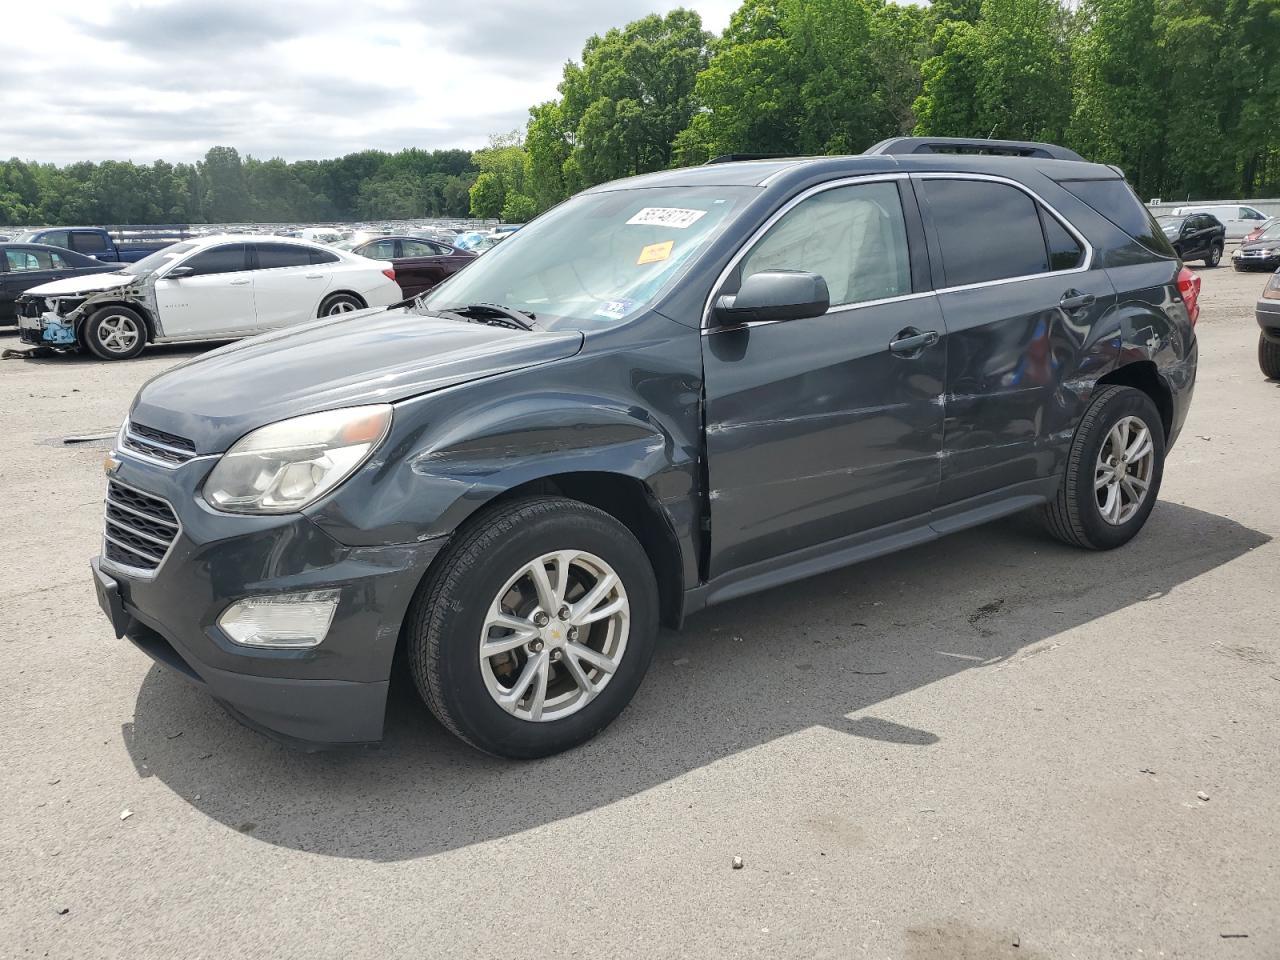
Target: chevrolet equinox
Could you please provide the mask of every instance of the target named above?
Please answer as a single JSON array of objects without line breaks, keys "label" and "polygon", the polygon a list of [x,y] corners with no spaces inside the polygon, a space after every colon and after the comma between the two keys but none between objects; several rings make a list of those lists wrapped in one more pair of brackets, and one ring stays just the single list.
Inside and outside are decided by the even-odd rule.
[{"label": "chevrolet equinox", "polygon": [[100,603],[116,632],[205,689],[250,726],[307,747],[379,741],[392,670],[406,669],[440,723],[476,748],[509,758],[536,758],[578,745],[612,722],[634,695],[652,658],[657,630],[704,608],[1028,509],[1038,511],[1050,534],[1077,547],[1101,551],[1125,544],[1147,521],[1194,390],[1198,285],[1118,171],[1049,144],[897,138],[857,156],[715,162],[596,186],[552,209],[452,278],[412,302],[329,317],[218,349],[159,375],[140,389],[109,458],[103,545],[92,566]]}]

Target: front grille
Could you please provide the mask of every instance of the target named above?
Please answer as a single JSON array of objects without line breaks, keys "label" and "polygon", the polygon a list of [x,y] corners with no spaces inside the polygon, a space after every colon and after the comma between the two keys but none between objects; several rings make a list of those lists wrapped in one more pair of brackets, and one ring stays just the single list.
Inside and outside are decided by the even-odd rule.
[{"label": "front grille", "polygon": [[177,518],[168,502],[163,499],[123,485],[115,481],[109,481],[105,508],[105,538],[104,555],[112,562],[149,573],[156,570],[178,534],[179,526]]},{"label": "front grille", "polygon": [[155,460],[174,465],[185,463],[195,457],[196,453],[194,442],[189,439],[131,422],[126,422],[122,444],[124,448]]}]

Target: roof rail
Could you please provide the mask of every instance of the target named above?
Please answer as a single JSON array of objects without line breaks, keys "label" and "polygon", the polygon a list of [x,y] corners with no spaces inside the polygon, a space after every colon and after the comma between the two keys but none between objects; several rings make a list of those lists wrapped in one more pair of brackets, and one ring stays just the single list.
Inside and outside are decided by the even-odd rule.
[{"label": "roof rail", "polygon": [[1014,156],[1079,161],[1083,161],[1083,157],[1068,148],[1048,143],[975,138],[926,137],[898,137],[884,140],[863,151],[867,155],[942,154],[978,154]]},{"label": "roof rail", "polygon": [[706,165],[716,164],[740,161],[765,160],[786,159],[789,155],[781,154],[754,154],[741,153],[737,154],[726,154],[715,157],[706,161]]}]

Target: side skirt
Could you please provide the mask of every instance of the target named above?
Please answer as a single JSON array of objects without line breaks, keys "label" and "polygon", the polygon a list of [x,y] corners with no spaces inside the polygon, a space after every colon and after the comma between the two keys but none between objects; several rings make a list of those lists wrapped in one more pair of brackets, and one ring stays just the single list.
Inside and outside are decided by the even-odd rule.
[{"label": "side skirt", "polygon": [[925,514],[796,551],[735,570],[685,592],[683,612],[686,616],[713,605],[837,569],[934,540],[1047,502],[1057,491],[1062,478],[1056,477],[1026,481],[986,494],[948,505]]}]

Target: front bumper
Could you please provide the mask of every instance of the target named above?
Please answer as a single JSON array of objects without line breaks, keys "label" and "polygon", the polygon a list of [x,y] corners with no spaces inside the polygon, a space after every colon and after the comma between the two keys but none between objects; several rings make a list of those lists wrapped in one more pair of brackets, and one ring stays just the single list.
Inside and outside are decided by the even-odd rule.
[{"label": "front bumper", "polygon": [[[119,455],[121,463],[113,480],[167,500],[182,523],[172,546],[155,571],[148,574],[101,557],[91,561],[99,599],[118,636],[124,636],[157,661],[203,687],[248,725],[287,742],[312,746],[364,743],[381,740],[389,678],[401,623],[418,584],[444,539],[402,545],[353,547],[339,543],[304,516],[244,517],[216,513],[196,498],[196,490],[217,459],[203,456],[172,469]],[[217,625],[217,617],[232,603],[245,597],[333,588],[341,595],[329,631],[319,646],[306,649],[259,649],[235,645]]]},{"label": "front bumper", "polygon": [[75,346],[77,342],[74,326],[55,313],[46,311],[35,317],[20,311],[17,318],[20,341],[27,343],[46,346],[63,347]]},{"label": "front bumper", "polygon": [[1257,251],[1245,251],[1238,248],[1232,255],[1233,265],[1240,269],[1274,269],[1280,265],[1280,252],[1274,252],[1264,255]]}]

